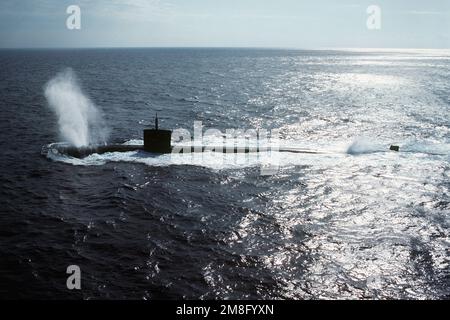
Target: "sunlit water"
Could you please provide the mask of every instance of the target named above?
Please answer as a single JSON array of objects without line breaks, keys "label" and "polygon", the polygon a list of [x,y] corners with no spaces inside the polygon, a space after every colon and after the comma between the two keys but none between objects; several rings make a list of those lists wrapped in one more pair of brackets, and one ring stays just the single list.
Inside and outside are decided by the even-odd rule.
[{"label": "sunlit water", "polygon": [[[450,52],[442,51],[307,51],[208,49],[135,49],[129,50],[2,51],[0,55],[4,76],[0,79],[2,147],[0,174],[2,178],[0,228],[0,283],[1,297],[147,298],[308,298],[449,298],[450,119]],[[321,152],[317,154],[279,153],[274,174],[263,175],[264,155],[227,155],[216,153],[197,155],[153,155],[142,152],[96,154],[80,160],[49,151],[42,156],[41,147],[60,141],[56,118],[47,107],[43,92],[45,83],[65,67],[74,68],[88,97],[103,110],[113,143],[141,144],[141,130],[150,124],[155,111],[159,111],[161,127],[193,129],[193,121],[202,121],[206,129],[280,129],[281,146]],[[83,290],[71,293],[65,288],[66,266],[77,263],[83,271]],[[388,151],[390,144],[400,145],[400,153]]]}]

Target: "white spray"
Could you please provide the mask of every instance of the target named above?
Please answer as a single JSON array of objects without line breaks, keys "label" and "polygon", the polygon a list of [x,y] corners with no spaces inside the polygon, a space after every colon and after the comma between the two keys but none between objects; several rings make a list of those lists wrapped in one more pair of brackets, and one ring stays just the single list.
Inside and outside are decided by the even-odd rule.
[{"label": "white spray", "polygon": [[59,131],[62,138],[73,146],[80,147],[94,144],[105,143],[108,135],[108,130],[105,124],[101,113],[90,99],[81,90],[78,79],[72,69],[69,68],[59,73],[45,85],[45,96],[51,109],[54,111],[58,119]]},{"label": "white spray", "polygon": [[346,153],[353,155],[366,154],[378,152],[382,152],[387,150],[386,146],[380,143],[375,142],[374,140],[367,137],[360,137],[356,139],[347,147]]}]

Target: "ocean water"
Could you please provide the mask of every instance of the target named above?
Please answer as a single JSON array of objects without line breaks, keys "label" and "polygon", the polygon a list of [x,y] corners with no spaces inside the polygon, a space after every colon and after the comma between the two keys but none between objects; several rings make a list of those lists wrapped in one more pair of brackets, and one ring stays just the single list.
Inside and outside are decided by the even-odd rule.
[{"label": "ocean water", "polygon": [[[450,299],[450,52],[441,50],[362,50],[320,51],[241,49],[83,49],[77,50],[0,50],[0,178],[0,298],[153,299]],[[277,170],[268,175],[261,174],[262,161],[258,155],[233,155],[210,153],[197,157],[190,155],[153,155],[142,152],[112,153],[77,159],[51,152],[46,146],[70,139],[75,144],[99,142],[141,144],[143,129],[150,126],[157,110],[162,128],[193,130],[194,121],[201,121],[205,129],[278,129],[281,146],[318,151],[310,154],[280,153]],[[69,291],[66,286],[66,267],[77,264],[82,272],[81,290]],[[49,81],[67,73],[70,79],[51,92]],[[400,153],[388,151],[390,144],[400,145]],[[221,136],[212,139],[213,144],[221,141]]]}]

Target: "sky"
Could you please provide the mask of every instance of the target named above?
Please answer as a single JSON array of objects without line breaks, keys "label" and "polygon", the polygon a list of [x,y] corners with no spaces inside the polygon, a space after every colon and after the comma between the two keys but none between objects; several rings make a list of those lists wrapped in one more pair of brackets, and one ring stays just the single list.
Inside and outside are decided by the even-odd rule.
[{"label": "sky", "polygon": [[[450,48],[450,0],[444,0],[229,0],[18,0],[0,0],[0,48],[71,47],[263,47],[308,48]],[[78,5],[81,10],[81,30],[69,30],[66,26],[67,15],[66,10],[69,5]],[[376,5],[381,9],[380,29],[370,30],[366,25],[369,15],[366,11],[370,5]]]}]

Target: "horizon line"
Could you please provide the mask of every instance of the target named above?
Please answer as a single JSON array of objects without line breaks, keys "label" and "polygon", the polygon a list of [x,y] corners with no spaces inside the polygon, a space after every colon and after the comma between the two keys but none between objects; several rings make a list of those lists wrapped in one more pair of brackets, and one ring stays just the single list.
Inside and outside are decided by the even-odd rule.
[{"label": "horizon line", "polygon": [[427,47],[418,48],[408,47],[297,47],[265,46],[84,46],[74,47],[68,46],[64,47],[50,46],[46,47],[0,47],[0,50],[73,50],[78,49],[78,50],[101,49],[252,49],[275,50],[294,50],[305,51],[309,50],[314,51],[338,51],[361,50],[428,50],[450,50],[450,47],[433,48]]}]

